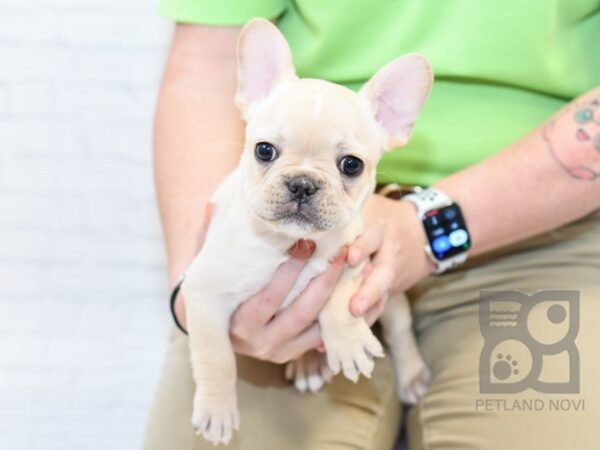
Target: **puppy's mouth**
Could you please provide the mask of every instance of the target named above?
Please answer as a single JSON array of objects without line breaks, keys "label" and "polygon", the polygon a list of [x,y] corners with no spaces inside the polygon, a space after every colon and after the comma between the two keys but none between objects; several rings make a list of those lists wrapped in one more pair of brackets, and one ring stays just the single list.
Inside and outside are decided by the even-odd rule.
[{"label": "puppy's mouth", "polygon": [[312,208],[308,203],[295,201],[290,201],[280,207],[275,215],[275,220],[284,223],[293,223],[305,226],[316,226],[316,219],[315,214]]}]

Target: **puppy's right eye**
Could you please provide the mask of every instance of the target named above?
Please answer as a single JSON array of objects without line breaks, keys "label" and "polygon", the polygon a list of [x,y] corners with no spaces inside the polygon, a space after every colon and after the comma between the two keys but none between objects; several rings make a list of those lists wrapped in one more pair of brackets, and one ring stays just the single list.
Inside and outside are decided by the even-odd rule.
[{"label": "puppy's right eye", "polygon": [[267,142],[261,142],[256,144],[254,153],[257,160],[264,162],[270,162],[275,160],[278,156],[277,151],[273,145]]}]

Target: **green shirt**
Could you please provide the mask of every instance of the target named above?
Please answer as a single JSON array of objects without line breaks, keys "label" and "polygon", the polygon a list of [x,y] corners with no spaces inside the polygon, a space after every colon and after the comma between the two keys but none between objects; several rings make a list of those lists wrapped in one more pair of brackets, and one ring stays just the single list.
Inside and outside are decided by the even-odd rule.
[{"label": "green shirt", "polygon": [[432,64],[436,80],[430,97],[418,121],[412,139],[406,147],[388,152],[379,164],[378,181],[426,185],[496,153],[531,131],[570,100],[600,84],[600,0],[362,0],[161,0],[160,14],[181,22],[215,25],[236,25],[258,16],[278,19],[278,25],[289,42],[299,76],[326,79],[356,89],[384,64],[401,55],[413,52],[423,53]]}]

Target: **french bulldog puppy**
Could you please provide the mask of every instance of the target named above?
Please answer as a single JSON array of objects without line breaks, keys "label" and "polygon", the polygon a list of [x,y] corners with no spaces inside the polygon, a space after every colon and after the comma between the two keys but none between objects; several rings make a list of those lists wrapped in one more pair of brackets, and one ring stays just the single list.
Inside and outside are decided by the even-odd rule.
[{"label": "french bulldog puppy", "polygon": [[[197,432],[215,444],[228,443],[239,423],[236,393],[236,363],[228,332],[230,317],[239,305],[271,280],[278,266],[288,259],[288,250],[300,239],[315,241],[316,249],[283,305],[287,306],[345,245],[350,243],[363,231],[362,206],[374,190],[376,167],[383,151],[406,143],[432,85],[432,74],[429,64],[421,55],[410,55],[394,60],[375,74],[357,94],[342,86],[316,79],[300,79],[296,76],[289,47],[280,31],[267,20],[254,19],[243,28],[238,43],[238,88],[236,102],[247,124],[244,149],[239,165],[222,183],[213,197],[215,207],[202,249],[191,265],[182,286],[186,308],[193,377],[196,383],[192,422]],[[384,356],[383,348],[363,318],[356,318],[350,312],[349,301],[361,284],[361,267],[345,268],[334,291],[318,317],[327,358],[312,352],[287,366],[287,376],[294,378],[298,387],[316,390],[327,380],[325,364],[334,374],[340,372],[355,382],[361,373],[369,378],[374,366],[373,358]],[[404,402],[416,402],[426,389],[429,381],[429,372],[418,351],[412,331],[409,305],[402,295],[389,300],[382,322],[386,339],[397,367],[399,395]]]}]

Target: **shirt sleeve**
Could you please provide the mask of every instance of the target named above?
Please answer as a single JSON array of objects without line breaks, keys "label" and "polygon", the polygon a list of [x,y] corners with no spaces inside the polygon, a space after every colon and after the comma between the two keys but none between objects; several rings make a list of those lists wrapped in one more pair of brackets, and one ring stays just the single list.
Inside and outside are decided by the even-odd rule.
[{"label": "shirt sleeve", "polygon": [[163,17],[182,23],[213,25],[241,25],[252,18],[259,17],[273,19],[281,15],[286,7],[286,0],[160,0],[159,7],[159,14]]}]

